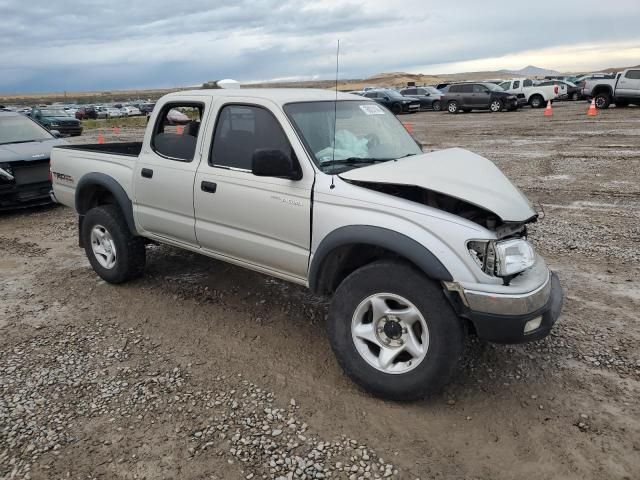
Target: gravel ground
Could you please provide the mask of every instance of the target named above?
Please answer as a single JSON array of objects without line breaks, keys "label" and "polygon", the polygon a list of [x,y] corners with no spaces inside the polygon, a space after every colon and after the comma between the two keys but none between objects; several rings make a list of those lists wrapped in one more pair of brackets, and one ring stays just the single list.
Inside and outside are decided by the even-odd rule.
[{"label": "gravel ground", "polygon": [[[420,114],[401,117],[430,150],[459,145],[490,158],[544,210],[545,218],[531,228],[531,239],[560,277],[567,296],[562,318],[550,337],[532,344],[499,347],[471,338],[458,375],[440,396],[420,402],[397,404],[370,398],[343,376],[332,355],[324,333],[327,300],[310,295],[305,289],[167,246],[149,247],[146,276],[118,288],[104,283],[93,273],[77,245],[74,212],[63,208],[41,208],[1,214],[0,228],[0,478],[118,478],[257,479],[290,478],[511,479],[515,478],[636,479],[640,474],[640,329],[639,324],[640,108],[610,109],[591,120],[583,103],[557,103],[551,120],[530,109],[514,113]],[[107,141],[141,138],[140,129],[122,129],[118,135],[104,130]],[[98,130],[73,142],[94,142]]]}]

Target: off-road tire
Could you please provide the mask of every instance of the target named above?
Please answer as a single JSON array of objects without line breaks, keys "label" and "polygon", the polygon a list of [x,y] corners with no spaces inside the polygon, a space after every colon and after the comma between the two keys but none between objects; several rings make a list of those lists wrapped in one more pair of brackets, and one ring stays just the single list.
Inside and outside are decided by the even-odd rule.
[{"label": "off-road tire", "polygon": [[[143,238],[132,234],[120,209],[113,205],[104,205],[90,209],[83,219],[81,235],[86,254],[93,269],[101,278],[110,283],[117,284],[122,283],[142,275],[146,261],[145,243]],[[117,253],[115,265],[111,268],[105,268],[99,262],[93,250],[91,240],[91,233],[96,224],[104,227],[111,236]]]},{"label": "off-road tire", "polygon": [[454,100],[448,102],[447,107],[447,111],[452,114],[456,114],[460,111],[458,102]]},{"label": "off-road tire", "polygon": [[608,109],[611,104],[611,96],[607,93],[599,93],[594,97],[595,103],[597,109]]},{"label": "off-road tire", "polygon": [[[458,364],[464,348],[464,326],[445,297],[441,286],[428,278],[420,271],[406,262],[394,260],[380,260],[364,266],[349,275],[341,284],[333,296],[329,310],[328,329],[330,343],[339,363],[349,377],[365,390],[376,396],[389,400],[404,401],[419,399],[439,392],[450,379]],[[405,373],[385,373],[371,366],[359,353],[353,340],[351,327],[354,313],[361,302],[370,296],[381,292],[399,295],[407,299],[420,311],[428,326],[429,342],[425,357],[415,368]]]}]

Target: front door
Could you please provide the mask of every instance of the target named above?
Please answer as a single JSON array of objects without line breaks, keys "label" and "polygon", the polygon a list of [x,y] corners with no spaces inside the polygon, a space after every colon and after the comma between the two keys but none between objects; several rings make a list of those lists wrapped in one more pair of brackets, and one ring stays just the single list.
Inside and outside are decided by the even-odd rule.
[{"label": "front door", "polygon": [[269,102],[238,98],[236,102],[222,106],[218,112],[215,129],[207,134],[213,137],[211,150],[198,169],[194,189],[197,239],[203,249],[250,267],[304,283],[309,259],[311,215],[311,194],[314,178],[313,170],[307,165],[300,180],[253,176],[252,171],[252,155],[257,149],[280,150],[301,160],[306,156],[284,114]]},{"label": "front door", "polygon": [[617,97],[629,98],[640,98],[640,69],[636,70],[629,70],[619,78],[615,93]]},{"label": "front door", "polygon": [[157,106],[158,112],[150,121],[154,122],[147,130],[141,153],[134,172],[134,187],[136,224],[146,233],[159,238],[196,246],[194,207],[193,202],[193,189],[195,174],[200,160],[203,136],[200,131],[200,125],[206,114],[211,102],[210,97],[193,96]]}]

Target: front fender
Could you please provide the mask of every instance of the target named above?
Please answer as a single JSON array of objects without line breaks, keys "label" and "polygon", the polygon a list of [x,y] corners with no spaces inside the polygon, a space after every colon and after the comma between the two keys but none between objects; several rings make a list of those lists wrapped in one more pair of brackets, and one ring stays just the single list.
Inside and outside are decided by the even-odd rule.
[{"label": "front fender", "polygon": [[320,290],[320,279],[323,263],[336,248],[352,244],[366,244],[384,248],[405,258],[414,264],[433,280],[452,281],[453,279],[450,273],[435,255],[424,246],[412,239],[400,233],[380,227],[364,225],[351,225],[338,228],[327,235],[320,243],[313,256],[309,270],[309,287],[314,292]]}]

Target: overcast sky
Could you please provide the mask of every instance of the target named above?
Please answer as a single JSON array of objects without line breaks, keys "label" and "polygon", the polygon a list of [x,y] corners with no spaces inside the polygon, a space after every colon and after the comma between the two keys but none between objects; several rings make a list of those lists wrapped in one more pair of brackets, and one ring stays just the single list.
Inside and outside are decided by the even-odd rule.
[{"label": "overcast sky", "polygon": [[243,81],[281,79],[333,78],[336,41],[341,38],[341,78],[360,78],[382,72],[444,73],[521,68],[529,64],[564,71],[579,71],[640,64],[640,0],[563,0],[539,0],[532,2],[451,1],[447,2],[370,0],[325,1],[321,0],[152,0],[0,0],[0,92],[41,92],[187,86],[225,77]]}]

